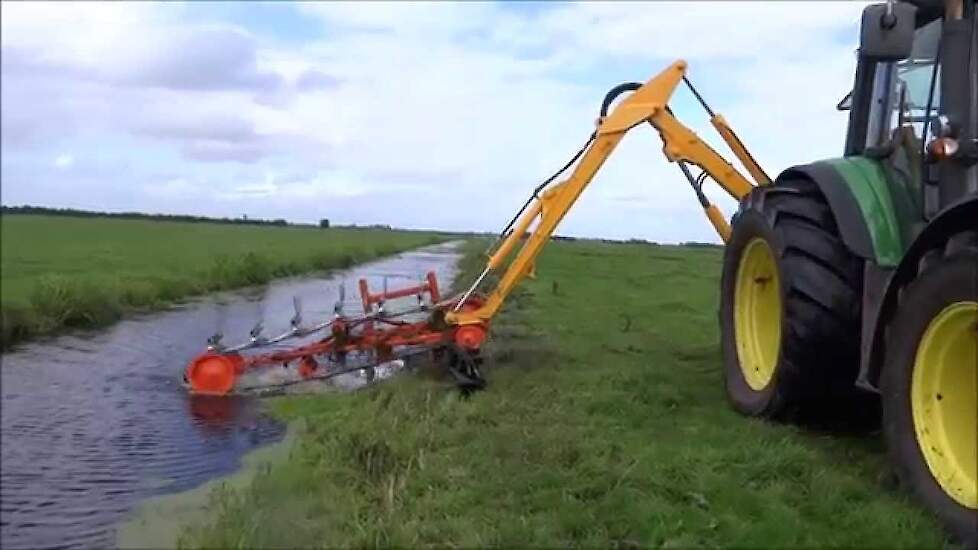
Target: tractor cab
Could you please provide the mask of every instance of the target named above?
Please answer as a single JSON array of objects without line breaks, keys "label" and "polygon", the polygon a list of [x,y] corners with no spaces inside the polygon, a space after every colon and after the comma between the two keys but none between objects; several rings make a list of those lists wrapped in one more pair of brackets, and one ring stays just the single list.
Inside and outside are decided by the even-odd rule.
[{"label": "tractor cab", "polygon": [[973,0],[940,1],[919,0],[912,2],[892,2],[868,6],[863,12],[859,53],[853,91],[839,105],[839,109],[851,111],[844,154],[848,156],[862,155],[889,160],[894,169],[902,173],[922,221],[931,219],[944,208],[978,191],[978,155],[976,119],[978,112],[976,101],[978,65],[972,51],[976,51],[975,4]]}]

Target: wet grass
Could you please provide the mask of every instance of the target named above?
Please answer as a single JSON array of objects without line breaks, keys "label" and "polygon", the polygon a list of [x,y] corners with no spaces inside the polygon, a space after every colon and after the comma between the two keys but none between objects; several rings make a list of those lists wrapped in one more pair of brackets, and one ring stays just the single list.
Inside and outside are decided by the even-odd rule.
[{"label": "wet grass", "polygon": [[51,334],[70,328],[87,328],[109,324],[129,312],[161,308],[177,300],[202,293],[268,282],[273,278],[313,271],[347,267],[366,260],[446,239],[442,236],[419,232],[253,226],[31,215],[4,215],[0,217],[2,241],[0,292],[2,299],[0,330],[3,347],[37,336]]},{"label": "wet grass", "polygon": [[537,280],[527,281],[495,324],[488,389],[465,399],[442,379],[403,377],[354,394],[279,398],[272,407],[285,419],[305,419],[305,429],[287,462],[260,474],[247,489],[213,493],[209,520],[186,528],[180,542],[189,547],[485,546],[824,547],[939,547],[946,543],[937,524],[892,484],[879,435],[845,436],[744,419],[728,409],[721,384],[716,315],[720,251],[667,247],[560,242],[551,244],[540,260]]}]

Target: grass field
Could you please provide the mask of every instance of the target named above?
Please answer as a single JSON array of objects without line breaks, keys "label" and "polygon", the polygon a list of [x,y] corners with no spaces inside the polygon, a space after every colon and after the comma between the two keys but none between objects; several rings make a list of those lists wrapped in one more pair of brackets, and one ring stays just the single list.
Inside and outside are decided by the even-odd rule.
[{"label": "grass field", "polygon": [[193,294],[266,282],[272,278],[320,269],[341,268],[368,259],[445,239],[429,233],[332,228],[276,227],[29,215],[0,215],[1,252],[0,285],[2,292],[2,342],[4,347],[28,337],[55,332],[66,327],[90,327],[109,323],[131,310],[156,308]]},{"label": "grass field", "polygon": [[216,491],[212,496],[213,517],[185,529],[180,540],[184,547],[495,546],[827,547],[941,547],[946,541],[936,522],[894,486],[878,435],[844,436],[744,419],[728,409],[722,389],[716,316],[720,251],[632,245],[553,243],[538,263],[538,279],[525,283],[494,327],[489,389],[464,400],[447,382],[424,376],[404,377],[355,394],[278,398],[272,408],[285,419],[305,419],[305,427],[287,462],[260,473],[247,489]]}]

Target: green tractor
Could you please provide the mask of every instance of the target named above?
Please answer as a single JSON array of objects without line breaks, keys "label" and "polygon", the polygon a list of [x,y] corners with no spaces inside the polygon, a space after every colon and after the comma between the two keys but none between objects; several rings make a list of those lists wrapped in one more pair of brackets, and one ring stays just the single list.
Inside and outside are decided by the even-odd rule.
[{"label": "green tractor", "polygon": [[860,44],[853,89],[838,106],[850,114],[844,156],[785,169],[772,185],[758,187],[741,202],[724,256],[720,317],[727,394],[735,410],[752,417],[807,422],[863,423],[868,418],[881,425],[898,479],[946,524],[954,537],[970,546],[978,546],[978,195],[978,22],[975,0],[918,0],[867,6],[862,15]]}]

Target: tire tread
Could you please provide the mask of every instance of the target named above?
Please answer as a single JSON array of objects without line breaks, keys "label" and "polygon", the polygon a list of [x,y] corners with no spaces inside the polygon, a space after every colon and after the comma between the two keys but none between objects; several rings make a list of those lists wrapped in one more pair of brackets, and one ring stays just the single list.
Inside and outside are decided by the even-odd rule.
[{"label": "tire tread", "polygon": [[[930,300],[948,300],[948,296],[939,297],[948,289],[978,299],[978,245],[978,230],[966,230],[949,236],[945,242],[922,253],[916,264],[916,277],[897,290],[897,303],[890,316],[885,320],[886,362],[887,368],[882,372],[880,388],[883,405],[883,429],[890,459],[900,479],[944,524],[954,539],[966,547],[978,548],[978,518],[975,513],[951,501],[933,479],[918,449],[909,402],[914,351],[913,334],[921,331],[913,329],[920,321],[919,311],[928,309]],[[971,274],[956,278],[957,282],[948,278],[949,272],[970,270]],[[973,280],[972,287],[959,281]],[[951,301],[959,297],[950,297]]]},{"label": "tire tread", "polygon": [[[874,397],[854,387],[859,361],[859,334],[862,293],[862,261],[845,246],[828,202],[814,183],[803,179],[791,179],[754,190],[742,204],[741,211],[752,210],[765,220],[775,237],[780,266],[785,316],[782,327],[782,345],[774,393],[767,407],[755,415],[767,418],[819,423],[832,422],[851,411],[844,411],[843,402],[857,403]],[[876,409],[859,405],[859,411]],[[878,422],[878,416],[869,423]]]}]

